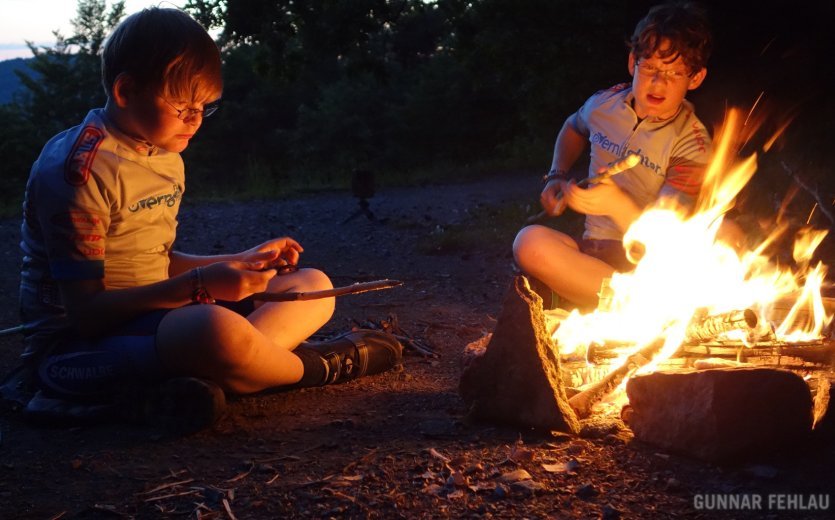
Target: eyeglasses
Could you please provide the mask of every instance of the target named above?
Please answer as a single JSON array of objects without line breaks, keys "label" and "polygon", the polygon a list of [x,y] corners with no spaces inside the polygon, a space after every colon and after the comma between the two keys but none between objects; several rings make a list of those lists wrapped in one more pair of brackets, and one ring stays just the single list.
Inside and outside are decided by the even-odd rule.
[{"label": "eyeglasses", "polygon": [[663,79],[673,81],[681,81],[690,78],[694,74],[678,70],[661,69],[654,66],[643,61],[639,60],[636,64],[639,72],[645,76],[650,77],[654,77],[659,76]]},{"label": "eyeglasses", "polygon": [[202,110],[190,108],[179,109],[167,100],[163,98],[160,98],[167,104],[173,108],[177,113],[177,119],[184,120],[190,119],[200,114],[204,119],[215,113],[218,109],[220,104],[220,100],[217,100],[208,104],[204,105]]}]

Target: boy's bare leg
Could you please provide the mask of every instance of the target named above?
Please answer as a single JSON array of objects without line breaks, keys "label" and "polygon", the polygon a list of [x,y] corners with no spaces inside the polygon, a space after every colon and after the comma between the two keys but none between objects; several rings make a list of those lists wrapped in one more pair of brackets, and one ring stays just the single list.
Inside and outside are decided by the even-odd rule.
[{"label": "boy's bare leg", "polygon": [[522,271],[540,280],[561,296],[581,306],[595,306],[598,300],[598,293],[603,279],[612,276],[614,268],[602,261],[581,252],[576,242],[568,236],[545,226],[534,225],[523,228],[516,236],[513,247],[515,261]]},{"label": "boy's bare leg", "polygon": [[169,376],[192,376],[205,378],[213,381],[226,391],[241,394],[256,392],[267,388],[287,385],[299,382],[304,372],[301,360],[290,351],[277,347],[244,317],[228,309],[213,305],[196,305],[175,309],[168,313],[160,324],[157,333],[157,350],[165,370]]},{"label": "boy's bare leg", "polygon": [[[297,383],[304,373],[302,361],[290,351],[331,318],[334,307],[334,298],[327,299],[263,304],[246,318],[228,309],[213,305],[189,306],[173,310],[161,321],[157,334],[157,349],[165,367],[171,375],[191,375],[210,379],[227,391],[241,394]],[[270,282],[269,291],[312,291],[330,288],[332,284],[325,274],[312,269],[305,269],[291,274],[278,276]]]},{"label": "boy's bare leg", "polygon": [[[247,317],[251,324],[278,347],[285,350],[292,350],[320,328],[332,317],[336,298],[324,298],[315,300],[284,302],[257,303],[257,309]],[[270,282],[267,290],[273,292],[309,292],[329,289],[333,287],[331,281],[323,272],[313,269],[301,269],[297,272],[275,276]]]}]

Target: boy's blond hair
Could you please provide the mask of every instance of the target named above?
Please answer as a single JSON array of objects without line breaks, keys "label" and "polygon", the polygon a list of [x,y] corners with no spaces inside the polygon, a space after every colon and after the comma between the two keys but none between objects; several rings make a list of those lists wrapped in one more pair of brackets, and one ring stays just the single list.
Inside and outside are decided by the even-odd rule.
[{"label": "boy's blond hair", "polygon": [[[706,66],[712,47],[712,38],[706,13],[698,4],[688,2],[686,3],[671,3],[654,6],[638,24],[628,44],[636,59],[652,57],[657,51],[662,59],[674,61],[679,55],[693,74]],[[671,45],[662,52],[660,48],[665,40]]]},{"label": "boy's blond hair", "polygon": [[128,17],[120,23],[106,41],[102,55],[102,84],[109,97],[116,79],[122,73],[128,74],[139,87],[168,99],[187,102],[204,102],[218,99],[222,90],[221,61],[219,49],[205,29],[185,12],[175,9],[153,7],[145,9]]}]

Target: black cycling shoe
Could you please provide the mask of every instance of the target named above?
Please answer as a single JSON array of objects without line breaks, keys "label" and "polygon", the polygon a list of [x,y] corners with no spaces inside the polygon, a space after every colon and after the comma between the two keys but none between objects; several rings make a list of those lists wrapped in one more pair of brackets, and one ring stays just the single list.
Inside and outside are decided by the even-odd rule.
[{"label": "black cycling shoe", "polygon": [[153,427],[157,426],[171,433],[184,434],[193,433],[211,427],[223,416],[226,408],[226,399],[223,390],[213,382],[195,377],[181,377],[167,380],[155,387],[149,389],[145,399],[142,421]]},{"label": "black cycling shoe", "polygon": [[174,434],[189,434],[212,426],[223,415],[226,406],[225,393],[211,381],[190,377],[182,377],[168,380],[156,385],[127,385],[121,391],[105,396],[78,397],[56,396],[42,390],[37,392],[23,410],[24,416],[33,423],[46,426],[65,426],[92,425],[108,422],[124,422],[161,429]]},{"label": "black cycling shoe", "polygon": [[36,392],[23,409],[23,415],[29,421],[37,425],[65,427],[98,424],[111,420],[117,415],[117,409],[113,403],[68,399],[64,397],[50,395],[50,394],[41,390]]},{"label": "black cycling shoe", "polygon": [[359,329],[345,333],[329,341],[302,344],[306,347],[319,353],[326,362],[328,367],[328,372],[324,384],[340,383],[352,380],[365,375],[371,375],[380,373],[402,365],[402,352],[403,348],[399,341],[390,334],[374,330]]}]

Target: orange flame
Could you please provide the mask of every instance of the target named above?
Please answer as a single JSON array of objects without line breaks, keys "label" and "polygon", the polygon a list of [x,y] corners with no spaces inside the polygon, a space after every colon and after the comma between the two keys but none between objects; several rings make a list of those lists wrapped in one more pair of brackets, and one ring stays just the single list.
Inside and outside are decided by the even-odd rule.
[{"label": "orange flame", "polygon": [[[716,140],[716,149],[692,214],[688,216],[682,209],[662,203],[644,212],[625,234],[624,245],[627,251],[641,250],[642,255],[632,273],[615,273],[604,289],[598,309],[585,315],[574,311],[560,321],[553,335],[561,355],[585,352],[591,344],[615,343],[631,347],[624,356],[655,341],[663,340],[664,346],[656,361],[660,361],[675,353],[684,342],[686,328],[699,313],[718,314],[751,308],[777,341],[792,342],[818,340],[833,318],[825,310],[820,292],[826,273],[824,264],[810,265],[813,252],[826,235],[825,231],[805,229],[798,234],[794,250],[796,270],[775,265],[762,253],[778,236],[786,232],[787,225],[780,225],[765,240],[750,251],[737,251],[720,239],[724,215],[733,207],[736,197],[756,171],[756,154],[737,161],[741,119],[740,111],[730,110]],[[775,318],[774,309],[790,301],[791,307],[783,319]],[[769,139],[769,146],[775,141],[776,135]],[[745,340],[745,335],[730,336]],[[641,371],[654,369],[650,365]]]}]

